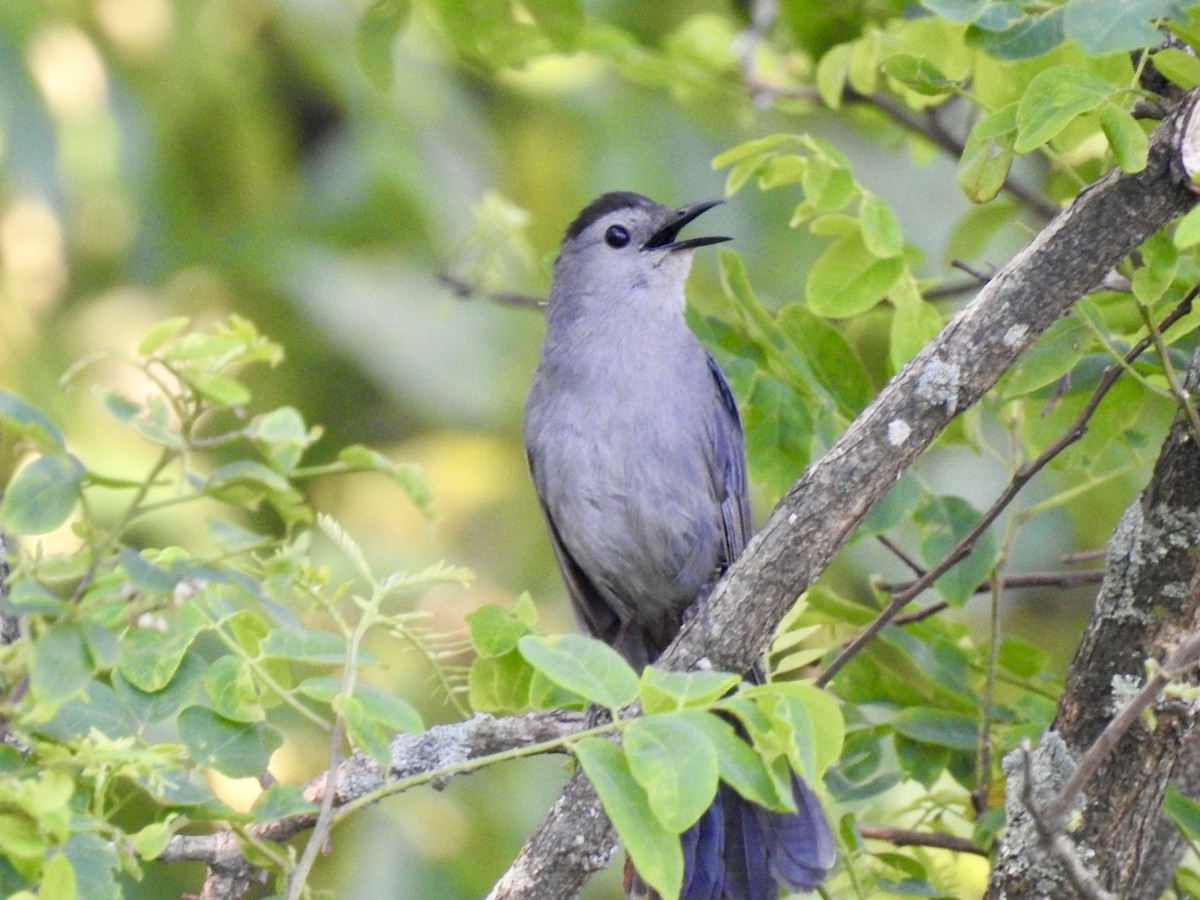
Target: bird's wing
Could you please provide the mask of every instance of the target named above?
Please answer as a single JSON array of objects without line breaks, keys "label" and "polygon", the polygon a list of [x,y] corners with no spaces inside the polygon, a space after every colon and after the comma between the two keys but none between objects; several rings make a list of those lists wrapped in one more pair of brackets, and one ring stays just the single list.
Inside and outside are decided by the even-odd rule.
[{"label": "bird's wing", "polygon": [[609,604],[568,550],[561,536],[552,512],[545,502],[542,478],[536,454],[527,450],[527,459],[530,472],[545,520],[552,547],[566,586],[573,611],[579,623],[589,634],[610,644],[616,642],[620,629],[620,622]]},{"label": "bird's wing", "polygon": [[726,556],[722,570],[740,555],[751,535],[752,522],[749,501],[743,431],[735,402],[726,378],[713,358],[709,354],[708,364],[720,402],[712,423],[712,453],[709,464],[715,495],[719,499],[726,546]]}]

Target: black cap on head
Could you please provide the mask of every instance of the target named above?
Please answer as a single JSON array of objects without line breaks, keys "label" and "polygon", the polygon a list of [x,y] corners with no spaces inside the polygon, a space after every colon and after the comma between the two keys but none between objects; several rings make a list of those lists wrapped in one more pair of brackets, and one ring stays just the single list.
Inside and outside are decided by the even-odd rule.
[{"label": "black cap on head", "polygon": [[643,195],[628,191],[605,192],[585,207],[568,227],[565,233],[565,239],[572,239],[577,237],[592,223],[610,213],[621,209],[634,208],[653,210],[661,208],[661,206]]}]

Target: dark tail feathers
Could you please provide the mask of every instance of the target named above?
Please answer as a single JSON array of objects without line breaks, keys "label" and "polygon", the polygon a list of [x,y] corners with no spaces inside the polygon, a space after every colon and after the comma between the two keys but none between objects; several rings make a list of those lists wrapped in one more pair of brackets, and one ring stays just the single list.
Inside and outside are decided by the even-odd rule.
[{"label": "dark tail feathers", "polygon": [[[751,804],[723,783],[711,807],[681,838],[685,865],[684,882],[680,900],[777,900],[781,886],[793,891],[812,891],[826,876],[836,860],[835,841],[815,793],[803,780],[793,774],[793,790],[797,813],[777,813]],[[655,896],[628,865],[626,872],[626,898],[647,898]]]}]

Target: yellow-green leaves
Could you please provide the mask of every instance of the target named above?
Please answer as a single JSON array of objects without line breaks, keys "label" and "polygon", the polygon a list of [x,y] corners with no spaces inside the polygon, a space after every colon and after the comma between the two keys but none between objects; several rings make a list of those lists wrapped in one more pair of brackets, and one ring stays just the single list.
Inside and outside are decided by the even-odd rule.
[{"label": "yellow-green leaves", "polygon": [[391,87],[394,77],[393,52],[396,39],[406,25],[411,13],[410,0],[374,0],[362,15],[355,30],[354,39],[355,55],[363,72],[375,87],[381,90]]},{"label": "yellow-green leaves", "polygon": [[974,203],[986,203],[995,198],[1008,176],[1014,156],[1012,145],[1015,122],[1010,126],[1006,117],[1015,116],[1015,103],[999,113],[984,117],[972,129],[968,136],[957,167],[958,182],[965,195]]},{"label": "yellow-green leaves", "polygon": [[628,760],[620,748],[600,738],[586,738],[574,750],[584,771],[595,788],[608,815],[621,837],[629,855],[642,878],[663,896],[678,897],[682,886],[683,860],[678,835],[659,824],[643,787],[633,776]]},{"label": "yellow-green leaves", "polygon": [[552,639],[530,635],[518,639],[518,650],[535,669],[560,687],[587,700],[611,709],[618,709],[633,701],[638,694],[639,684],[638,678],[629,665],[614,649],[599,641],[577,635],[562,635]]},{"label": "yellow-green leaves", "polygon": [[1170,81],[1186,90],[1190,89],[1200,84],[1200,59],[1195,54],[1171,47],[1160,50],[1153,54],[1152,61],[1155,69]]},{"label": "yellow-green leaves", "polygon": [[806,295],[809,299],[809,307],[817,314],[830,317],[850,317],[868,310],[880,301],[906,267],[900,256],[878,257],[872,254],[863,234],[854,234],[840,240],[829,246],[813,264],[806,282]]},{"label": "yellow-green leaves", "polygon": [[1119,107],[1109,104],[1102,109],[1100,115],[1100,124],[1118,165],[1123,171],[1132,173],[1140,171],[1146,167],[1149,143],[1147,135],[1131,114]]},{"label": "yellow-green leaves", "polygon": [[1048,142],[1060,133],[1075,117],[1098,108],[1114,93],[1115,87],[1083,67],[1062,65],[1040,72],[1031,82],[1018,104],[1016,112],[1017,135],[1013,145],[1017,153],[1026,153]]}]

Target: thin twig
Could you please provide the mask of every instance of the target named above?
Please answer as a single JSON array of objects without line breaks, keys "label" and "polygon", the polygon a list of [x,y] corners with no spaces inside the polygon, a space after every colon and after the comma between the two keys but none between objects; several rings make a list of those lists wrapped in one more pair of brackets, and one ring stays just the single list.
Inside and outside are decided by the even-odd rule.
[{"label": "thin twig", "polygon": [[986,284],[990,281],[992,276],[984,273],[962,260],[958,259],[954,259],[950,261],[951,267],[955,268],[971,276],[980,286]]},{"label": "thin twig", "polygon": [[[1076,571],[1019,573],[1002,576],[1001,585],[1004,589],[1023,589],[1045,587],[1054,587],[1069,588],[1101,582],[1105,574],[1103,570],[1080,570]],[[904,581],[878,584],[879,589],[892,594],[910,590],[917,581]],[[974,589],[975,594],[985,593],[992,589],[990,580],[978,584]]]},{"label": "thin twig", "polygon": [[939,613],[943,611],[949,607],[949,603],[943,600],[931,604],[909,613],[902,615],[896,617],[893,622],[896,626],[901,626],[916,623]]},{"label": "thin twig", "polygon": [[980,708],[979,741],[977,760],[977,785],[970,795],[972,807],[977,817],[982,816],[987,810],[991,784],[992,743],[990,726],[992,721],[995,678],[998,662],[1002,631],[1000,614],[1003,589],[998,565],[993,571],[990,581],[990,615],[989,656]]},{"label": "thin twig", "polygon": [[932,301],[957,297],[961,295],[976,292],[979,288],[979,281],[973,278],[969,280],[962,280],[940,284],[923,292],[923,298],[927,301]]},{"label": "thin twig", "polygon": [[[850,641],[817,679],[817,685],[823,687],[889,623],[901,609],[955,565],[971,553],[977,540],[1011,502],[1022,488],[1051,461],[1086,434],[1088,423],[1104,397],[1124,371],[1123,365],[1113,364],[1104,370],[1094,391],[1076,419],[1066,431],[1036,459],[1019,468],[999,497],[941,561],[913,583],[907,590],[897,593],[888,605],[860,635]],[[1200,290],[1198,282],[1158,326],[1161,332],[1189,312]],[[1124,365],[1132,364],[1154,341],[1149,334],[1131,348],[1122,361]]]},{"label": "thin twig", "polygon": [[1060,557],[1060,561],[1065,565],[1083,564],[1093,562],[1102,561],[1105,559],[1107,551],[1103,548],[1087,550],[1063,554]]},{"label": "thin twig", "polygon": [[515,292],[486,292],[462,279],[447,272],[439,272],[434,275],[436,281],[449,289],[455,297],[462,300],[481,299],[507,306],[528,309],[543,309],[547,302],[546,298]]},{"label": "thin twig", "polygon": [[341,760],[341,747],[343,724],[343,718],[339,714],[330,733],[329,742],[329,762],[326,773],[325,788],[317,817],[304,850],[295,868],[290,875],[285,900],[298,900],[305,886],[309,872],[317,857],[321,853],[332,825],[332,815],[338,782],[338,770]]},{"label": "thin twig", "polygon": [[[925,574],[925,570],[919,563],[894,541],[885,534],[880,534],[876,536],[879,543],[881,544],[891,552],[919,577]],[[885,587],[884,590],[891,590]]]},{"label": "thin twig", "polygon": [[924,846],[987,857],[988,851],[969,839],[943,833],[919,831],[865,823],[860,823],[856,826],[861,838],[887,841],[895,846]]}]

